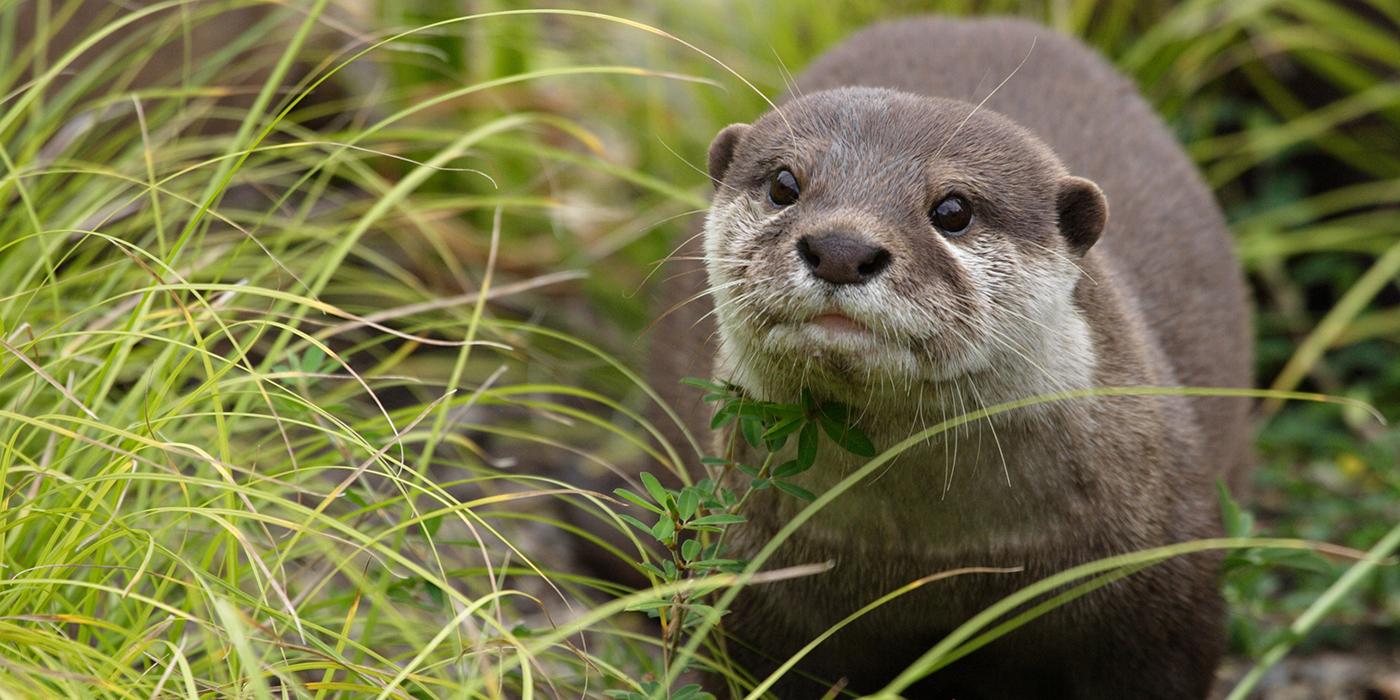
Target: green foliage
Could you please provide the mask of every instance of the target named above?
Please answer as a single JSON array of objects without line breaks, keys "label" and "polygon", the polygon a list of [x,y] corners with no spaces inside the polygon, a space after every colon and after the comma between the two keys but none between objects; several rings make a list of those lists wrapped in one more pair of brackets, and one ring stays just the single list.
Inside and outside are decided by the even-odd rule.
[{"label": "green foliage", "polygon": [[[754,491],[773,488],[809,502],[817,497],[790,480],[815,466],[821,430],[826,432],[834,445],[859,456],[872,457],[876,454],[872,441],[850,421],[850,409],[837,403],[819,403],[806,391],[799,405],[753,400],[731,383],[688,378],[682,382],[704,391],[703,401],[715,404],[712,429],[731,429],[764,458],[759,465],[739,463],[731,441],[728,455],[703,457],[711,476],[678,489],[667,488],[651,472],[639,474],[646,495],[619,487],[615,495],[657,516],[652,525],[625,514],[618,515],[643,536],[655,539],[671,556],[659,566],[643,561],[641,567],[657,580],[671,585],[687,579],[703,579],[718,573],[740,574],[748,562],[728,557],[724,539],[729,528],[746,522],[740,510]],[[715,591],[703,585],[669,597],[645,600],[630,607],[660,621],[668,667],[686,631],[701,623],[715,625],[725,610],[700,602]],[[798,443],[794,458],[772,467],[775,457],[795,434]],[[672,698],[685,694],[688,685],[675,691]],[[681,672],[671,667],[671,676]],[[649,691],[655,698],[656,686]]]}]

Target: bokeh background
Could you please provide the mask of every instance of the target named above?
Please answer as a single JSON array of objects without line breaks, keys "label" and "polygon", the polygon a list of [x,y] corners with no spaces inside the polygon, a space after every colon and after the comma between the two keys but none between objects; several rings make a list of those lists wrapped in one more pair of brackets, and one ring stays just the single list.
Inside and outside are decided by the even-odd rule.
[{"label": "bokeh background", "polygon": [[[581,568],[571,531],[617,507],[583,494],[609,470],[675,461],[647,420],[651,399],[642,377],[665,259],[706,208],[705,146],[722,125],[754,118],[816,54],[867,22],[923,12],[1026,15],[1083,38],[1135,80],[1199,166],[1227,214],[1254,293],[1258,386],[1355,398],[1400,421],[1400,5],[1392,0],[825,2],[592,2],[546,12],[529,3],[368,0],[206,1],[0,0],[0,614],[0,688],[18,696],[336,695],[600,696],[607,689],[635,689],[656,667],[656,638],[643,617],[602,607],[620,588]],[[1243,502],[1252,532],[1369,549],[1400,522],[1400,429],[1336,404],[1262,401],[1258,408],[1259,469]],[[1386,565],[1359,581],[1262,684],[1266,697],[1400,697],[1400,567]],[[1224,683],[1241,672],[1354,563],[1345,558],[1243,552],[1231,558],[1232,656]],[[593,548],[625,564],[635,551]]]}]

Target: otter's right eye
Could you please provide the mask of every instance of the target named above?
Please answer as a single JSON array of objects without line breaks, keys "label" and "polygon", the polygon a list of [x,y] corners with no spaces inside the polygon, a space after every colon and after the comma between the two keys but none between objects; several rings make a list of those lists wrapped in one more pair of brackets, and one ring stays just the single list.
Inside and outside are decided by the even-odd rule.
[{"label": "otter's right eye", "polygon": [[948,236],[957,236],[962,234],[968,227],[971,222],[972,212],[970,204],[961,196],[954,194],[946,197],[933,207],[930,213],[930,220],[941,232]]},{"label": "otter's right eye", "polygon": [[790,170],[782,169],[773,175],[770,181],[768,195],[770,200],[774,205],[782,207],[788,206],[796,202],[799,196],[800,190],[797,180]]}]

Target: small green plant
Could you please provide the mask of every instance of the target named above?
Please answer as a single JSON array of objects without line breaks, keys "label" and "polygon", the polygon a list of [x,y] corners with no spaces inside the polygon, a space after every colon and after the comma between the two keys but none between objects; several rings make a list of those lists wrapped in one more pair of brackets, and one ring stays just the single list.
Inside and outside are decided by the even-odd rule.
[{"label": "small green plant", "polygon": [[[1313,550],[1280,549],[1261,547],[1246,547],[1228,551],[1222,564],[1223,594],[1236,612],[1230,619],[1230,633],[1234,641],[1252,656],[1257,656],[1287,636],[1287,630],[1272,628],[1241,612],[1247,610],[1251,601],[1266,598],[1268,588],[1284,568],[1315,574],[1328,581],[1335,579],[1342,567]],[[1253,512],[1242,507],[1223,484],[1217,486],[1225,536],[1232,538],[1263,537]]]},{"label": "small green plant", "polygon": [[[745,396],[740,388],[727,382],[688,378],[683,383],[705,391],[704,400],[716,405],[711,429],[732,428],[722,456],[705,456],[706,477],[696,483],[668,489],[653,473],[640,473],[644,494],[625,488],[615,489],[617,495],[657,517],[652,525],[628,514],[619,515],[623,520],[664,547],[669,556],[658,564],[643,561],[640,565],[660,583],[670,584],[720,573],[740,573],[747,562],[728,556],[724,546],[728,529],[744,522],[743,506],[755,491],[774,488],[805,501],[815,500],[815,495],[791,480],[815,466],[823,434],[839,448],[861,457],[875,457],[877,450],[868,436],[852,424],[851,410],[843,404],[819,402],[805,390],[797,404],[761,401]],[[670,663],[686,631],[704,620],[715,622],[724,612],[704,602],[714,588],[700,587],[634,605],[633,610],[643,611],[660,622],[666,663]],[[736,440],[741,439],[764,457],[759,465],[740,462]],[[690,684],[672,693],[670,697],[712,698]],[[773,466],[779,454],[792,438],[796,440],[795,456]],[[616,691],[613,697],[632,699],[646,697],[633,691]]]},{"label": "small green plant", "polygon": [[713,700],[715,696],[702,690],[698,684],[688,684],[666,695],[663,691],[663,684],[658,681],[644,681],[640,683],[641,692],[630,690],[611,690],[605,691],[605,695],[616,700],[646,700],[657,696],[667,697],[671,700]]}]

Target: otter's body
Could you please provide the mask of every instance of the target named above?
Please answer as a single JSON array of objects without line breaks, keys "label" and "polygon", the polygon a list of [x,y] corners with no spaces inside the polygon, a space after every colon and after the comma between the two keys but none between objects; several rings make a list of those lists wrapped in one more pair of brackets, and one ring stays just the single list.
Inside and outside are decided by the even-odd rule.
[{"label": "otter's body", "polygon": [[[1066,390],[1142,386],[1248,386],[1250,357],[1244,287],[1218,206],[1186,157],[1133,87],[1087,48],[1035,25],[1017,21],[920,19],[871,27],[821,57],[797,80],[798,94],[752,125],[726,128],[710,150],[710,172],[719,184],[702,244],[718,310],[718,356],[713,372],[759,398],[791,402],[801,390],[854,407],[861,426],[882,449],[942,420],[1004,401]],[[900,455],[888,470],[836,499],[779,549],[769,566],[833,561],[827,574],[746,589],[724,623],[736,656],[760,678],[842,618],[887,592],[931,574],[966,567],[1020,568],[1020,573],[977,573],[931,582],[861,618],[809,654],[781,685],[780,697],[815,697],[838,680],[863,693],[879,689],[951,630],[999,598],[1051,574],[1102,557],[1219,534],[1214,482],[1238,479],[1250,462],[1244,401],[1155,396],[1081,398],[1019,410],[944,433]],[[1213,557],[1171,560],[1073,602],[946,668],[909,693],[910,697],[1203,698],[1223,646],[1223,617]],[[674,374],[704,374],[710,332],[692,304],[660,330],[657,386],[675,382]],[[740,556],[751,554],[806,504],[768,489],[755,493],[733,540]],[[864,463],[828,444],[799,483],[818,494]],[[702,409],[684,404],[703,432]]]}]

